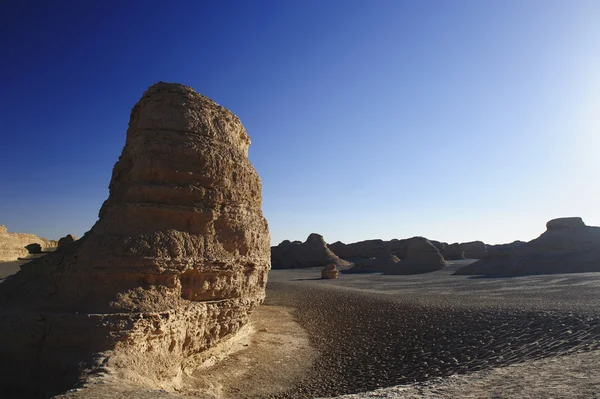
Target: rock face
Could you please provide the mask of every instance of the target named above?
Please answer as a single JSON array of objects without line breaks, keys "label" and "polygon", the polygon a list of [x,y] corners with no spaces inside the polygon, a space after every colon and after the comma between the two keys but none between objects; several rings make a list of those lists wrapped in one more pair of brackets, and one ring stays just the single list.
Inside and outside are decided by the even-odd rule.
[{"label": "rock face", "polygon": [[77,238],[70,234],[60,238],[58,241],[58,249],[61,249],[66,247],[70,245],[76,241],[78,239]]},{"label": "rock face", "polygon": [[334,263],[337,266],[348,266],[350,263],[341,259],[330,250],[321,235],[312,232],[304,243],[285,240],[277,246],[271,248],[271,263],[273,268],[276,269],[302,268],[323,266]]},{"label": "rock face", "polygon": [[356,261],[353,267],[349,269],[343,271],[343,273],[348,274],[374,273],[379,272],[384,272],[395,267],[400,260],[398,257],[392,254],[387,254],[389,255],[384,255],[374,258]]},{"label": "rock face", "polygon": [[330,250],[343,259],[352,261],[356,260],[376,258],[386,257],[389,255],[393,255],[401,258],[405,258],[408,245],[408,240],[404,239],[404,240],[393,239],[388,241],[376,239],[374,240],[367,240],[349,244],[345,244],[339,241],[334,243],[329,246]]},{"label": "rock face", "polygon": [[480,259],[485,256],[487,251],[486,246],[482,241],[472,241],[474,242],[469,242],[458,244],[463,251],[465,258],[470,259]]},{"label": "rock face", "polygon": [[547,224],[547,230],[540,237],[524,244],[518,242],[500,247],[488,247],[488,255],[479,261],[458,270],[455,274],[483,275],[492,276],[507,276],[564,273],[591,272],[600,271],[600,227],[594,227],[586,226],[580,218],[563,218],[551,220]]},{"label": "rock face", "polygon": [[337,269],[336,265],[332,263],[328,265],[321,270],[321,278],[324,279],[334,279],[338,278],[339,272]]},{"label": "rock face", "polygon": [[442,254],[445,260],[456,260],[465,259],[464,251],[463,250],[458,243],[453,243],[455,244],[446,245],[444,246]]},{"label": "rock face", "polygon": [[443,269],[446,265],[444,259],[435,246],[428,240],[422,237],[415,237],[410,240],[405,259],[386,269],[383,274],[401,275],[426,273]]},{"label": "rock face", "polygon": [[16,396],[27,396],[31,390],[51,395],[80,378],[82,367],[108,367],[128,373],[130,377],[162,383],[180,379],[182,370],[193,365],[195,356],[236,332],[246,323],[250,312],[263,301],[269,264],[269,229],[261,211],[261,181],[247,157],[250,140],[240,120],[229,111],[186,86],[161,82],[149,88],[132,110],[125,147],[113,170],[109,196],[99,212],[99,220],[84,237],[65,248],[25,265],[21,271],[0,285],[0,359],[11,368],[0,373],[1,389]]},{"label": "rock face", "polygon": [[33,234],[21,233],[9,233],[6,226],[0,224],[0,262],[7,261],[12,261],[16,260],[20,257],[26,257],[30,252],[25,247],[31,244],[38,244],[43,251],[51,251],[57,248],[57,241],[41,238]]}]

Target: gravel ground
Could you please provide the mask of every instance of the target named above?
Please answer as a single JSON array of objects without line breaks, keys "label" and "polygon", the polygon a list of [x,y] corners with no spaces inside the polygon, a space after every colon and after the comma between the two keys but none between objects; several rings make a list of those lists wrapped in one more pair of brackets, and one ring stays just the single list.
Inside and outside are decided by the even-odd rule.
[{"label": "gravel ground", "polygon": [[497,279],[476,279],[465,276],[451,276],[451,269],[419,276],[343,275],[337,280],[315,280],[319,269],[272,271],[270,278],[266,305],[294,306],[297,319],[310,335],[311,342],[321,354],[310,373],[287,392],[271,397],[282,398],[307,398],[335,396],[369,391],[384,387],[427,382],[437,378],[483,371],[524,362],[592,351],[600,348],[600,315],[597,310],[600,303],[600,274],[543,276]]}]

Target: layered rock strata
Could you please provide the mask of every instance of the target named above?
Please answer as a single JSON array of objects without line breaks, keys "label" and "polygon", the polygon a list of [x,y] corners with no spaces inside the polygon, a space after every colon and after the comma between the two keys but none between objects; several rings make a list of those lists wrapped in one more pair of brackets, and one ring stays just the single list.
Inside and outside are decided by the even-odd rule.
[{"label": "layered rock strata", "polygon": [[183,373],[193,367],[195,356],[236,332],[247,322],[250,312],[263,301],[269,265],[269,236],[267,224],[261,212],[261,182],[247,156],[250,140],[240,120],[229,111],[186,86],[161,82],[149,88],[132,110],[125,147],[113,170],[109,196],[99,212],[99,220],[84,237],[61,250],[25,265],[22,271],[0,284],[0,357],[9,368],[0,372],[0,382],[5,395],[24,396],[32,392],[47,395],[59,391],[82,376],[83,368],[108,367],[112,370],[127,370],[129,378],[161,384],[180,380]]},{"label": "layered rock strata", "polygon": [[34,244],[38,244],[41,251],[52,251],[56,249],[57,245],[56,241],[39,237],[33,234],[23,233],[9,233],[5,225],[0,225],[0,262],[17,260],[20,257],[25,257],[31,252],[25,247]]},{"label": "layered rock strata", "polygon": [[554,219],[547,223],[547,229],[540,237],[526,243],[517,242],[501,247],[488,247],[488,255],[482,259],[458,270],[455,274],[498,276],[530,275],[541,274],[591,272],[600,272],[600,227],[586,226],[580,217]]},{"label": "layered rock strata", "polygon": [[339,272],[337,269],[336,265],[332,263],[328,265],[321,270],[321,278],[324,279],[334,279],[338,278]]},{"label": "layered rock strata", "polygon": [[312,232],[304,243],[285,240],[277,246],[271,248],[271,265],[275,269],[303,268],[325,266],[329,264],[334,264],[337,266],[347,266],[351,264],[333,253],[328,247],[322,236]]}]

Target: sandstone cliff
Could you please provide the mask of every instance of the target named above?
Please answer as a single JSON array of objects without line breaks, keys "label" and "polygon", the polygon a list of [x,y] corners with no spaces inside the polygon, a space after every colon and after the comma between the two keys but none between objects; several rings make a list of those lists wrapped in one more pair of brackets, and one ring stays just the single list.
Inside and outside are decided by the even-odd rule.
[{"label": "sandstone cliff", "polygon": [[458,270],[455,274],[462,274],[496,276],[506,276],[540,274],[591,272],[600,271],[600,227],[594,227],[586,226],[580,218],[562,218],[552,220],[547,223],[547,230],[540,237],[524,244],[519,242],[499,247],[488,247],[488,255],[479,261]]},{"label": "sandstone cliff", "polygon": [[[20,257],[24,257],[29,254],[29,250],[24,247],[33,244],[39,244],[41,251],[52,251],[56,249],[58,241],[41,238],[33,234],[23,233],[9,233],[6,226],[0,224],[0,262],[7,261],[12,261],[16,260]],[[29,247],[33,249],[38,247]]]},{"label": "sandstone cliff", "polygon": [[229,111],[186,86],[161,82],[149,88],[132,110],[124,149],[113,170],[109,197],[101,207],[98,221],[84,237],[62,249],[24,266],[22,271],[0,285],[0,354],[4,368],[0,374],[0,382],[5,395],[52,394],[75,382],[86,369],[102,367],[126,373],[129,379],[169,384],[180,380],[183,373],[193,368],[195,356],[236,332],[246,323],[250,312],[263,301],[269,263],[269,236],[267,224],[261,212],[261,181],[247,157],[250,140],[240,120]]}]

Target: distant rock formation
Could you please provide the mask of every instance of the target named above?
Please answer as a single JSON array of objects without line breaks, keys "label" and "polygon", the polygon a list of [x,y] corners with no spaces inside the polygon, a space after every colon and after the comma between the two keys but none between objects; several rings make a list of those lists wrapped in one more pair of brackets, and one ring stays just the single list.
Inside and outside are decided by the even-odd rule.
[{"label": "distant rock formation", "polygon": [[269,265],[269,236],[267,224],[261,212],[261,181],[247,157],[250,140],[240,120],[229,111],[184,85],[160,83],[149,88],[132,110],[125,147],[114,168],[109,188],[110,194],[99,212],[99,220],[84,237],[61,250],[32,261],[0,285],[0,390],[27,397],[33,392],[42,396],[50,396],[78,380],[86,368],[104,367],[161,385],[180,378],[183,369],[194,365],[194,356],[235,333],[247,322],[250,312],[263,301]]},{"label": "distant rock formation", "polygon": [[324,279],[337,279],[339,274],[339,272],[337,269],[336,265],[333,263],[328,265],[321,270],[321,278]]},{"label": "distant rock formation", "polygon": [[354,266],[350,268],[343,271],[344,274],[356,274],[369,273],[384,272],[389,269],[394,268],[397,263],[401,260],[396,256],[392,254],[387,255],[383,255],[375,258],[359,260],[354,262]]},{"label": "distant rock formation", "polygon": [[76,241],[78,239],[77,238],[70,234],[60,238],[58,241],[58,249],[61,249],[66,247],[70,245]]},{"label": "distant rock formation", "polygon": [[423,237],[414,237],[409,240],[409,245],[405,259],[404,259],[388,268],[384,272],[383,274],[402,275],[428,273],[434,271],[443,269],[446,265],[444,259],[435,246],[430,241]]},{"label": "distant rock formation", "polygon": [[600,272],[600,227],[594,227],[586,226],[580,217],[553,219],[546,224],[547,230],[538,238],[523,244],[519,242],[497,247],[488,247],[488,254],[482,259],[458,270],[455,274],[464,275],[507,276],[587,272]]},{"label": "distant rock formation", "polygon": [[329,249],[338,256],[343,259],[352,261],[356,260],[383,257],[391,254],[401,258],[405,256],[408,246],[408,240],[403,240],[393,239],[389,241],[374,239],[349,244],[345,244],[339,241],[329,245]]},{"label": "distant rock formation", "polygon": [[285,240],[277,246],[271,248],[271,264],[273,269],[279,269],[302,268],[324,266],[332,263],[338,266],[348,266],[350,263],[336,256],[327,246],[322,236],[312,232],[304,243]]},{"label": "distant rock formation", "polygon": [[31,243],[33,244],[26,245],[25,248],[28,252],[28,254],[41,254],[42,252],[42,248],[40,244],[36,243]]},{"label": "distant rock formation", "polygon": [[[5,225],[0,225],[0,262],[7,261],[12,261],[16,260],[20,257],[25,257],[30,253],[26,246],[33,244],[38,244],[40,247],[40,251],[52,251],[56,249],[58,243],[54,240],[43,239],[33,234],[21,233],[9,233]],[[33,249],[35,247],[29,247]]]},{"label": "distant rock formation", "polygon": [[444,246],[442,254],[444,259],[447,260],[456,260],[465,259],[464,251],[460,246],[458,243],[453,243],[455,244],[445,245]]},{"label": "distant rock formation", "polygon": [[465,258],[470,259],[480,259],[485,256],[487,251],[486,246],[482,241],[474,241],[472,242],[460,243],[459,245],[463,252]]}]

